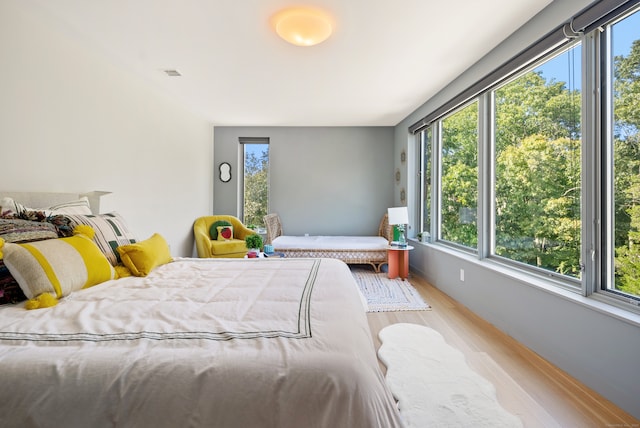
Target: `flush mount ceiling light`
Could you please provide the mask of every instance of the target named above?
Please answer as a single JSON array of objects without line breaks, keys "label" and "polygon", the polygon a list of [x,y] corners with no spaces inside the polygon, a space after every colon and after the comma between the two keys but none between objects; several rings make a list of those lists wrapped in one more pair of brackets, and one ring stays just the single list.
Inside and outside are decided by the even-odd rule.
[{"label": "flush mount ceiling light", "polygon": [[271,23],[278,35],[288,42],[298,46],[312,46],[320,43],[324,41],[331,35],[333,28],[333,23],[331,18],[328,14],[321,10],[314,8],[302,6],[297,6],[284,9],[278,12],[272,16]]}]

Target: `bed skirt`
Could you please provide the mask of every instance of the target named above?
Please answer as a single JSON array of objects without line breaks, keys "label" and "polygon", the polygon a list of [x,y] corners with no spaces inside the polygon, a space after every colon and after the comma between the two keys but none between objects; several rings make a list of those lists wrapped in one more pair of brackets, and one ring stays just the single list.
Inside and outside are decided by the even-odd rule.
[{"label": "bed skirt", "polygon": [[363,250],[341,249],[289,249],[275,248],[275,252],[281,253],[288,258],[329,258],[338,259],[348,264],[368,264],[372,266],[376,272],[380,272],[382,266],[388,263],[387,258],[387,250]]}]

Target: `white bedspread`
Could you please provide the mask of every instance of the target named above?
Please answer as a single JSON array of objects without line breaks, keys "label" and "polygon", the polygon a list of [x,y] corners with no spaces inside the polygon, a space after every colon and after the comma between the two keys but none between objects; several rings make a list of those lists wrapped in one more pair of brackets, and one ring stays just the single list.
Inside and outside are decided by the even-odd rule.
[{"label": "white bedspread", "polygon": [[322,259],[180,259],[160,267],[145,278],[123,278],[71,294],[53,308],[27,311],[21,305],[0,307],[0,424],[4,427],[121,427],[395,427],[401,425],[394,403],[381,375],[360,297],[347,266],[338,260]]},{"label": "white bedspread", "polygon": [[379,236],[288,236],[284,235],[278,237],[273,240],[272,245],[277,249],[282,250],[293,249],[342,250],[386,250],[389,244],[387,239]]}]

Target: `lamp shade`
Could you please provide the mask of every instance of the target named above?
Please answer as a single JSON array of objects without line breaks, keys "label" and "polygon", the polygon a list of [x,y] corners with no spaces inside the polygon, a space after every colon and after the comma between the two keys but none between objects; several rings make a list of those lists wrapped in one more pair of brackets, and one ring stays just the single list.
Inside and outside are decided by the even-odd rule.
[{"label": "lamp shade", "polygon": [[405,207],[392,207],[388,208],[388,218],[389,224],[394,225],[403,225],[409,223],[408,213],[408,209],[405,205]]},{"label": "lamp shade", "polygon": [[271,19],[272,25],[279,36],[288,42],[298,46],[312,46],[320,43],[327,39],[332,33],[333,29],[333,25],[331,17],[321,10],[309,7],[291,7],[280,11],[273,15]]}]

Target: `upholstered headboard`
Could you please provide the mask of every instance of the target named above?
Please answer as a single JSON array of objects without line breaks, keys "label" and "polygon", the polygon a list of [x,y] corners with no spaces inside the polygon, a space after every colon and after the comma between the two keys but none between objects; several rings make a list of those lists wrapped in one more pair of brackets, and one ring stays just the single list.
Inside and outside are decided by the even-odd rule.
[{"label": "upholstered headboard", "polygon": [[84,196],[88,197],[92,213],[96,214],[100,213],[100,198],[112,192],[98,191],[79,193],[49,192],[26,192],[0,191],[0,200],[5,197],[9,197],[25,206],[32,208],[39,208],[46,207],[78,199]]}]

